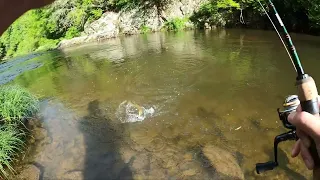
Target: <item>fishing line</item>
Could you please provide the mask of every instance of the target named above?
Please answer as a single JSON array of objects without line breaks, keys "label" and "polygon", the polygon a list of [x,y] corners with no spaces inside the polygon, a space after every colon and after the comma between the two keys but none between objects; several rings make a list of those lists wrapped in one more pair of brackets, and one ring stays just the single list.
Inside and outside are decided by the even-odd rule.
[{"label": "fishing line", "polygon": [[274,23],[268,13],[264,7],[261,3],[260,0],[257,0],[260,5],[270,21],[278,35],[278,36],[280,39],[283,45],[286,50],[287,54],[288,54],[292,64],[293,64],[293,66],[296,72],[297,72],[297,71],[296,67],[294,63],[291,55],[282,37]]}]

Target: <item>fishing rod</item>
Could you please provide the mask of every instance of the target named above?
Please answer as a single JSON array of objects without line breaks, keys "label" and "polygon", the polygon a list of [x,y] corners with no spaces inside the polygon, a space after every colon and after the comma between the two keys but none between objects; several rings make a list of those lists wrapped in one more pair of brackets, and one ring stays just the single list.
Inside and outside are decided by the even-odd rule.
[{"label": "fishing rod", "polygon": [[[291,140],[298,140],[299,138],[296,133],[296,127],[289,123],[288,118],[289,114],[295,111],[300,104],[303,111],[307,112],[316,116],[319,116],[318,91],[314,79],[310,76],[304,72],[301,62],[295,47],[291,38],[280,16],[279,15],[275,6],[271,0],[268,0],[268,3],[274,14],[283,32],[285,39],[285,43],[277,28],[265,9],[259,0],[257,0],[261,6],[263,10],[268,17],[282,42],[289,56],[296,71],[297,75],[296,79],[297,95],[292,95],[287,97],[283,105],[284,110],[280,111],[279,107],[277,110],[279,118],[282,122],[284,127],[291,130],[275,137],[274,142],[274,161],[270,161],[265,163],[260,163],[256,164],[256,172],[259,174],[265,171],[272,170],[279,165],[278,160],[278,152],[277,154],[278,144],[281,142]],[[314,160],[315,164],[315,169],[320,168],[320,159],[314,141],[310,137],[311,143],[309,150]]]}]

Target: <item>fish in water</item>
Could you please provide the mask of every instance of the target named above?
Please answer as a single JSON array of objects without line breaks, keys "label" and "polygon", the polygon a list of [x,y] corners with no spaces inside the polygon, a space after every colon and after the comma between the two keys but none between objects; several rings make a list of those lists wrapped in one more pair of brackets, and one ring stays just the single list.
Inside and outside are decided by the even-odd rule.
[{"label": "fish in water", "polygon": [[129,101],[125,100],[127,101],[122,102],[119,106],[116,114],[119,119],[122,123],[133,122],[137,122],[145,120],[146,118],[151,116],[155,113],[155,109],[153,107],[147,108],[144,107],[137,104],[133,102]]}]

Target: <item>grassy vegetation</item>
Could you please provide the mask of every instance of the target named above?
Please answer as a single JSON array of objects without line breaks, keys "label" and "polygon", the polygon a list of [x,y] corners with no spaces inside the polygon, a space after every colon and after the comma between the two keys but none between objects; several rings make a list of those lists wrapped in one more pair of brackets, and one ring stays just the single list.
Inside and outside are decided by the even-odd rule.
[{"label": "grassy vegetation", "polygon": [[145,34],[151,32],[151,28],[147,27],[149,26],[142,25],[140,28],[140,32],[143,34]]},{"label": "grassy vegetation", "polygon": [[16,123],[22,119],[28,117],[30,117],[35,114],[38,110],[38,100],[31,94],[25,89],[22,88],[18,86],[2,86],[4,87],[0,87],[0,118],[7,123]]},{"label": "grassy vegetation", "polygon": [[5,125],[0,128],[0,176],[3,180],[7,178],[9,174],[14,172],[14,168],[12,167],[12,163],[18,155],[18,153],[22,151],[23,149],[24,143],[23,139],[24,139],[26,134],[22,131],[20,131],[13,125]]},{"label": "grassy vegetation", "polygon": [[170,20],[165,23],[165,28],[170,31],[178,31],[182,30],[186,28],[186,23],[188,22],[189,18],[176,18],[171,20]]},{"label": "grassy vegetation", "polygon": [[17,157],[20,152],[23,151],[24,144],[24,140],[26,136],[25,129],[22,123],[22,119],[34,116],[39,110],[39,104],[37,98],[30,93],[26,90],[18,86],[2,86],[0,89],[0,115],[1,119],[0,126],[0,179],[6,179],[10,173],[13,173],[14,171],[12,164]]}]

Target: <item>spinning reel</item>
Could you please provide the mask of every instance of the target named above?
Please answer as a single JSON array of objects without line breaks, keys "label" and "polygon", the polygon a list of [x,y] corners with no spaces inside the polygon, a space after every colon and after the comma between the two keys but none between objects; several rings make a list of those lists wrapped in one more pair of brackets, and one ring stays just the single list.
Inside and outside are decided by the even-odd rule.
[{"label": "spinning reel", "polygon": [[278,114],[280,119],[282,123],[285,128],[289,129],[291,130],[287,132],[279,135],[275,137],[274,142],[274,161],[270,161],[265,163],[260,163],[256,164],[256,171],[259,175],[261,171],[262,172],[272,170],[278,166],[278,144],[284,141],[293,140],[298,140],[298,138],[296,134],[296,127],[289,123],[288,118],[289,114],[295,111],[296,111],[297,107],[299,106],[300,102],[297,95],[289,95],[285,100],[283,106],[283,110],[280,110],[280,108],[277,109]]}]

